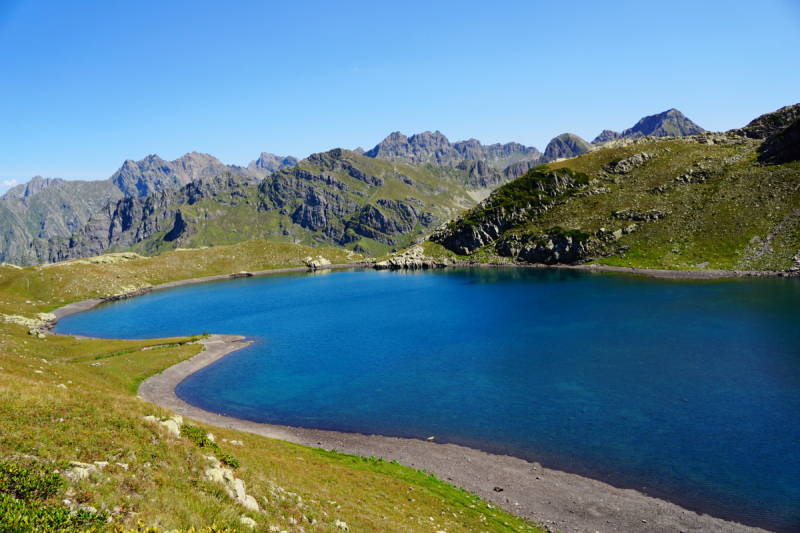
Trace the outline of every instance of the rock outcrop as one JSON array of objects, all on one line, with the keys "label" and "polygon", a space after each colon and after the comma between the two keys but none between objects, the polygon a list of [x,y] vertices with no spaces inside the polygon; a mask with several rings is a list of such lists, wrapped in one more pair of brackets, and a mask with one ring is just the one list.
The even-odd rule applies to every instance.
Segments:
[{"label": "rock outcrop", "polygon": [[445,264],[439,263],[426,256],[421,246],[415,246],[388,260],[375,263],[374,268],[378,270],[395,269],[423,269],[439,267]]},{"label": "rock outcrop", "polygon": [[765,139],[759,150],[759,160],[771,164],[782,164],[800,159],[800,104],[783,107],[775,112],[764,115],[756,119],[740,130],[741,134],[749,138]]},{"label": "rock outcrop", "polygon": [[654,156],[646,152],[642,152],[624,159],[615,160],[605,167],[604,168],[606,171],[614,174],[626,174],[632,170],[641,167],[647,161],[653,158]]},{"label": "rock outcrop", "polygon": [[797,104],[789,106],[785,106],[773,112],[764,114],[753,120],[740,130],[733,130],[744,136],[753,139],[763,140],[773,136],[779,133],[800,119],[800,104]]},{"label": "rock outcrop", "polygon": [[588,243],[569,236],[550,235],[536,236],[531,242],[523,247],[518,254],[517,259],[533,264],[545,264],[549,265],[574,263],[584,258],[588,255],[590,248]]},{"label": "rock outcrop", "polygon": [[766,140],[761,147],[759,159],[762,161],[774,164],[781,164],[790,162],[800,160],[800,120],[796,120],[793,124]]},{"label": "rock outcrop", "polygon": [[205,470],[205,475],[208,480],[222,485],[229,496],[246,509],[255,512],[259,512],[260,508],[255,497],[246,493],[245,484],[243,480],[234,476],[232,469],[223,466],[217,458],[209,455],[205,457],[209,464]]}]

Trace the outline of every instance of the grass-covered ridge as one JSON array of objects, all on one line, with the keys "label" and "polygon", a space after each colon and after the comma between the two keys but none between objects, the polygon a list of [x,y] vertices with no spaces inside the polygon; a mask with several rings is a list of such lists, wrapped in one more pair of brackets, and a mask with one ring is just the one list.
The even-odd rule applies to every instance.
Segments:
[{"label": "grass-covered ridge", "polygon": [[[428,474],[392,462],[315,449],[186,420],[181,437],[168,432],[162,425],[145,421],[145,416],[168,417],[173,414],[135,397],[136,388],[143,379],[198,353],[202,348],[193,337],[145,340],[76,340],[70,337],[34,337],[27,326],[0,320],[0,462],[0,468],[21,472],[10,490],[0,471],[0,531],[46,531],[32,526],[34,518],[48,514],[53,531],[104,530],[157,527],[164,531],[212,526],[247,531],[241,517],[254,519],[257,531],[268,531],[271,526],[281,531],[335,531],[337,521],[346,523],[350,531],[532,531],[532,525]],[[346,251],[255,241],[236,245],[168,253],[154,258],[105,263],[91,262],[22,269],[0,266],[0,313],[31,319],[66,303],[145,284],[153,285],[192,277],[299,266],[305,256],[321,256],[335,263],[351,262]],[[214,455],[237,467],[234,471],[264,512],[249,511],[234,501],[220,484],[206,478],[207,455]],[[77,462],[90,467],[86,478],[74,475]]]},{"label": "grass-covered ridge", "polygon": [[[503,238],[518,238],[521,242],[547,234],[552,227],[589,236],[594,256],[600,264],[660,269],[787,270],[800,264],[800,161],[777,164],[764,164],[758,160],[761,141],[731,134],[701,134],[695,137],[647,141],[597,150],[569,160],[548,164],[549,171],[531,170],[526,176],[497,189],[487,201],[464,214],[450,225],[452,231],[460,226],[479,225],[504,209],[506,226],[501,237],[473,252],[483,256],[496,254],[495,244]],[[539,189],[540,180],[554,172],[574,174],[590,184],[580,190],[548,197]],[[627,172],[613,173],[615,164],[643,152],[651,156]]]}]

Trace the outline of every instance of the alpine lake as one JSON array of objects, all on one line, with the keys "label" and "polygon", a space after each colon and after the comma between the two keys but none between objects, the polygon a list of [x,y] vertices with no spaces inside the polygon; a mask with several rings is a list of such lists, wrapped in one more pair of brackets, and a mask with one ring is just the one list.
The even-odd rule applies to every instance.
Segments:
[{"label": "alpine lake", "polygon": [[800,279],[774,278],[707,280],[670,280],[623,274],[535,268],[463,268],[419,272],[359,270],[275,275],[182,286],[108,304],[60,320],[55,331],[105,338],[157,338],[214,332],[244,335],[255,342],[186,378],[175,391],[180,398],[197,407],[247,420],[292,426],[413,438],[428,438],[518,457],[666,499],[692,510],[777,531],[800,531]]}]

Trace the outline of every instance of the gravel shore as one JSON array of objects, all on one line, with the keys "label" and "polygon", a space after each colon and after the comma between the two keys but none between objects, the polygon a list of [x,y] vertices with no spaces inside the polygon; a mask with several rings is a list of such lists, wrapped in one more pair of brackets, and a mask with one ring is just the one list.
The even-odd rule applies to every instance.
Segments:
[{"label": "gravel shore", "polygon": [[336,450],[348,454],[381,457],[388,461],[396,460],[405,465],[435,473],[439,478],[471,491],[515,514],[529,518],[553,531],[576,532],[749,532],[765,531],[689,511],[669,502],[650,497],[634,490],[617,488],[602,482],[576,475],[545,468],[515,457],[494,455],[462,446],[417,440],[298,428],[258,423],[215,414],[187,404],[175,395],[174,388],[188,376],[235,350],[248,346],[243,337],[234,335],[214,335],[201,341],[207,349],[189,360],[182,362],[143,382],[139,389],[139,395],[146,400],[169,409],[182,416],[215,426],[229,428],[309,446]]}]

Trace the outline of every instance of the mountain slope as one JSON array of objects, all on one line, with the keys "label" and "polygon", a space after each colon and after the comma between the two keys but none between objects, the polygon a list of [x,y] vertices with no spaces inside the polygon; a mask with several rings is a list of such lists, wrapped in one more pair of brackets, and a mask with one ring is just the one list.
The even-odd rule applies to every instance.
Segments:
[{"label": "mountain slope", "polygon": [[[772,270],[800,270],[800,163],[797,152],[800,121],[784,111],[785,120],[765,134],[768,141],[747,138],[745,130],[652,140],[648,139],[595,151],[567,161],[538,166],[517,180],[497,189],[490,197],[433,234],[431,239],[460,254],[473,254],[494,260],[554,264],[596,260],[611,265],[657,268],[702,268]],[[774,152],[779,155],[776,164],[763,164],[764,156]]]},{"label": "mountain slope", "polygon": [[125,197],[144,197],[159,191],[177,189],[197,180],[215,176],[224,172],[231,172],[259,179],[269,175],[272,167],[281,168],[294,163],[296,159],[291,157],[281,158],[273,155],[277,161],[269,164],[265,155],[249,169],[233,165],[225,165],[212,156],[193,152],[169,163],[156,155],[151,155],[139,161],[127,160],[108,180],[90,181],[73,181],[36,177],[26,184],[17,185],[0,198],[0,261],[18,264],[30,264],[36,261],[36,255],[31,255],[30,245],[36,239],[67,238],[87,224],[90,218],[110,203],[114,203]]},{"label": "mountain slope", "polygon": [[53,262],[96,255],[106,251],[132,250],[149,255],[176,248],[230,244],[256,238],[317,245],[322,244],[346,247],[364,253],[383,253],[395,247],[408,245],[466,207],[474,205],[475,190],[493,185],[498,173],[480,162],[468,170],[402,164],[368,158],[346,150],[337,149],[321,154],[314,154],[294,167],[282,169],[262,180],[226,172],[212,178],[201,178],[179,189],[167,189],[143,198],[125,198],[109,205],[69,238],[35,239],[29,254],[38,262]]}]

